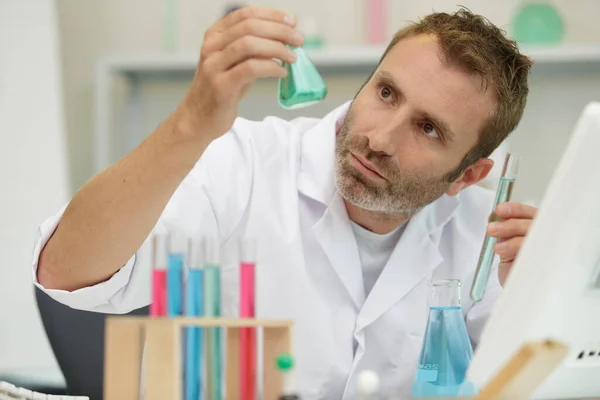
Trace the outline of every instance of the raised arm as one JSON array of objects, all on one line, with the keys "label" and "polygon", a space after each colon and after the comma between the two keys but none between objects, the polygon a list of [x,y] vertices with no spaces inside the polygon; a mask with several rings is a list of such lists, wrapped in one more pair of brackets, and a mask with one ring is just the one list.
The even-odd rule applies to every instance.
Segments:
[{"label": "raised arm", "polygon": [[189,173],[210,143],[230,129],[236,117],[239,102],[256,79],[267,77],[284,77],[286,72],[274,59],[294,62],[294,54],[285,45],[300,45],[303,39],[294,29],[294,19],[282,11],[256,7],[244,7],[221,19],[206,31],[195,76],[188,92],[177,108],[153,133],[128,155],[87,182],[71,200],[52,236],[41,251],[37,269],[38,282],[46,288],[71,291],[105,281],[121,268],[147,238],[174,192]]}]

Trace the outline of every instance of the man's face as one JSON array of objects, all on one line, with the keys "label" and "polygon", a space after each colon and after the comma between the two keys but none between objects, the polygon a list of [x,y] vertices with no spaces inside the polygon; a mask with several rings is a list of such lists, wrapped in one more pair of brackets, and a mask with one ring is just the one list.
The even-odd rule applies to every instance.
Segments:
[{"label": "man's face", "polygon": [[336,139],[336,178],[338,189],[346,201],[360,208],[371,211],[411,215],[445,193],[454,194],[475,181],[483,179],[482,170],[471,174],[470,168],[451,181],[449,177],[476,143],[485,123],[494,111],[496,104],[491,90],[482,91],[480,78],[443,64],[436,40],[429,36],[414,36],[400,41],[388,54],[354,100]]}]

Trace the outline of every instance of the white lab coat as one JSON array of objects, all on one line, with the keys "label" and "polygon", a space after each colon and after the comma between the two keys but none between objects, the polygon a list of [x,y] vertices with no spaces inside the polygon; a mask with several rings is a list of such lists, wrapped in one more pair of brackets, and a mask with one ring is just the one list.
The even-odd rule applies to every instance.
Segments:
[{"label": "white lab coat", "polygon": [[[463,281],[463,307],[470,335],[475,345],[492,305],[501,291],[495,270],[484,301],[473,306],[468,294],[493,199],[493,192],[479,187],[468,188],[456,197],[443,196],[423,210],[411,220],[369,296],[365,298],[358,250],[344,205],[334,185],[334,152],[336,127],[347,111],[349,104],[345,104],[321,119],[304,118],[288,121],[272,117],[256,122],[238,118],[230,132],[213,143],[173,196],[155,229],[178,229],[189,234],[208,234],[218,236],[222,242],[223,310],[226,315],[236,315],[238,311],[238,245],[244,234],[257,239],[257,317],[293,319],[295,323],[293,349],[297,362],[296,381],[304,399],[354,399],[357,374],[366,368],[378,371],[384,395],[391,396],[407,395],[410,391],[427,319],[428,283],[430,279],[459,278]],[[55,299],[74,308],[113,313],[121,313],[150,304],[150,268],[147,242],[118,273],[105,283],[71,292],[45,290]],[[34,280],[39,252],[57,225],[62,211],[42,224],[33,259]]]}]

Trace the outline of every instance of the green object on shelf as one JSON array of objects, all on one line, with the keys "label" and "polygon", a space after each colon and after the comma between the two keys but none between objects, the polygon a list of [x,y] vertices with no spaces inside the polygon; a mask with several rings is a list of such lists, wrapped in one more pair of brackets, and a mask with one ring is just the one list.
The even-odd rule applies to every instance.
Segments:
[{"label": "green object on shelf", "polygon": [[321,36],[315,35],[317,36],[306,36],[303,44],[302,47],[306,49],[316,49],[323,48],[324,44],[324,40]]},{"label": "green object on shelf", "polygon": [[285,353],[281,354],[277,357],[277,366],[280,371],[288,371],[292,369],[294,364],[294,360],[292,355]]},{"label": "green object on shelf", "polygon": [[165,52],[173,52],[178,50],[179,16],[179,6],[180,8],[179,0],[164,0],[163,5],[164,20],[163,35],[163,48]]},{"label": "green object on shelf", "polygon": [[285,109],[295,109],[309,106],[317,103],[323,100],[327,94],[327,89],[321,76],[302,47],[291,47],[298,57],[294,63],[283,63],[283,67],[287,69],[287,76],[279,80],[278,91],[278,100],[281,107]]},{"label": "green object on shelf", "polygon": [[304,36],[304,41],[302,47],[305,49],[318,49],[323,47],[325,43],[325,39],[319,29],[316,19],[312,16],[307,16],[298,20],[298,29],[300,33]]},{"label": "green object on shelf", "polygon": [[518,9],[513,21],[513,37],[519,43],[535,45],[553,45],[561,42],[564,36],[565,29],[563,20],[557,8],[548,3],[542,2],[526,2],[523,6]]}]

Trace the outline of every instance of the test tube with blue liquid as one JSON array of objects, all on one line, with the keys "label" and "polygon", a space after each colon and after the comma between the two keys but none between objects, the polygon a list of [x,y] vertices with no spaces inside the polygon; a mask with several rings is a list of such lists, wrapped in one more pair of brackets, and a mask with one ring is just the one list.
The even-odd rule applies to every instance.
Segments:
[{"label": "test tube with blue liquid", "polygon": [[[203,329],[199,327],[188,327],[186,330],[185,375],[185,400],[197,400],[203,398],[203,355],[204,351],[203,346]],[[188,241],[188,254],[189,266],[185,296],[186,294],[185,312],[186,316],[193,317],[201,317],[204,313],[204,300],[203,295],[204,284],[203,267],[204,261],[202,256],[203,252],[202,246],[203,244],[200,239],[193,238]]]},{"label": "test tube with blue liquid", "polygon": [[[221,288],[220,245],[217,238],[207,237],[204,242],[204,252],[205,256],[204,273],[204,295],[205,317],[221,317]],[[207,386],[208,398],[212,400],[222,400],[223,394],[222,331],[221,327],[211,327],[206,329],[207,343]]]},{"label": "test tube with blue liquid", "polygon": [[468,381],[467,371],[473,356],[473,351],[462,310],[460,293],[461,281],[457,279],[449,279],[430,282],[430,296],[429,313],[417,370],[412,389],[412,397],[444,397],[471,396],[476,394],[475,387]]},{"label": "test tube with blue liquid", "polygon": [[183,316],[184,276],[184,264],[187,247],[186,237],[178,232],[170,232],[169,237],[167,276],[167,315],[170,317]]},{"label": "test tube with blue liquid", "polygon": [[[489,280],[492,266],[495,255],[494,247],[498,239],[486,234],[481,251],[479,259],[471,289],[470,296],[473,301],[478,302],[483,299]],[[498,221],[502,220],[494,213],[499,204],[510,201],[514,185],[517,177],[520,157],[512,153],[508,153],[506,157],[501,176],[499,182],[490,218],[490,222]]]}]

